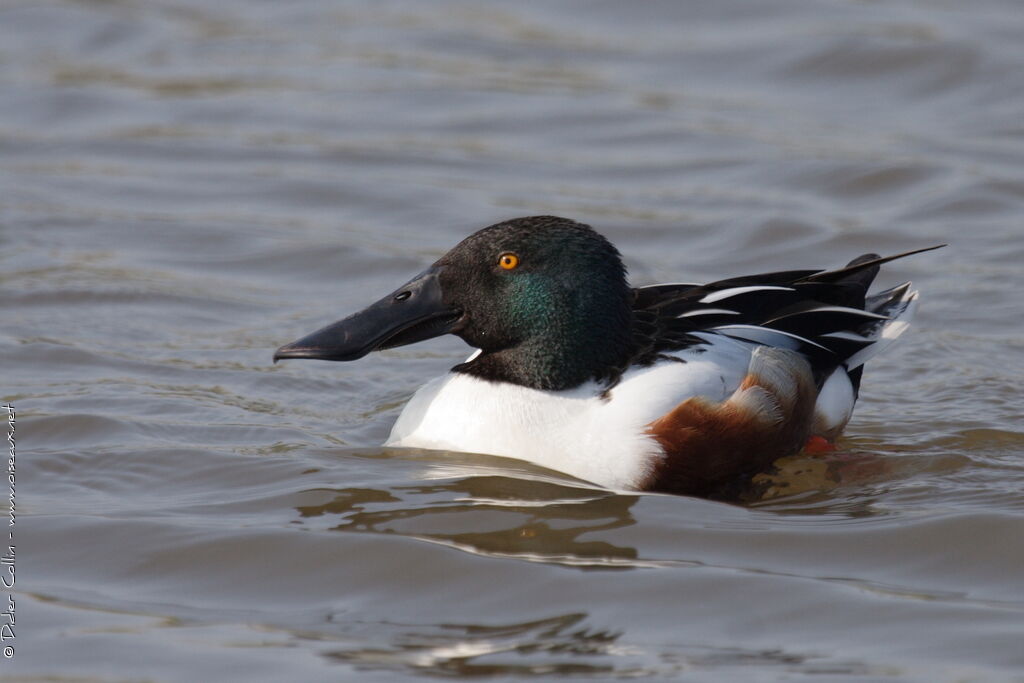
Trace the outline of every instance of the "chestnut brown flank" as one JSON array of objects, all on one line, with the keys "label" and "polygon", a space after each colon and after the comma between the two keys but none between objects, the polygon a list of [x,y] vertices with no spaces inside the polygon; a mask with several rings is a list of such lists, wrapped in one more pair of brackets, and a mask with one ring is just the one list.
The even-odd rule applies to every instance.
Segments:
[{"label": "chestnut brown flank", "polygon": [[748,486],[750,477],[769,468],[776,459],[799,452],[810,434],[817,392],[808,363],[795,353],[778,349],[761,349],[755,352],[747,374],[740,386],[728,400],[715,404],[699,397],[689,399],[649,425],[649,432],[665,451],[664,460],[655,466],[643,489],[652,491],[717,498],[733,497]]}]

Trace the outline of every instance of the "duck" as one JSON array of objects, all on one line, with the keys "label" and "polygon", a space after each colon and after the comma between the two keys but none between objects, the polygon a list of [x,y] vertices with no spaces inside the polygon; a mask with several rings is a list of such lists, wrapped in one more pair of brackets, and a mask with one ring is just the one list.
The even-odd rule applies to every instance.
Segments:
[{"label": "duck", "polygon": [[715,498],[731,497],[780,458],[800,453],[808,444],[833,444],[852,417],[865,362],[880,353],[908,328],[919,298],[909,282],[869,295],[868,290],[883,264],[945,244],[884,257],[869,252],[836,269],[790,270],[735,277],[704,284],[684,282],[631,287],[620,253],[612,243],[588,225],[558,216],[530,216],[503,221],[472,233],[421,273],[366,308],[277,349],[272,358],[354,361],[370,354],[453,333],[476,350],[467,359],[415,391],[395,422],[385,446],[490,454],[528,461],[611,490],[656,492]]}]

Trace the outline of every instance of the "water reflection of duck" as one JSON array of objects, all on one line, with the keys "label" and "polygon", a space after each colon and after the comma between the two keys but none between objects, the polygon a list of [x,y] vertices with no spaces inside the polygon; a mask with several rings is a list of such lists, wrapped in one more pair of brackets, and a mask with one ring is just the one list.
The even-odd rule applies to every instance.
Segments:
[{"label": "water reflection of duck", "polygon": [[882,258],[869,253],[836,270],[797,270],[738,277],[707,284],[663,284],[631,289],[616,247],[589,227],[564,218],[541,216],[511,220],[477,231],[405,285],[364,310],[279,349],[273,358],[358,359],[371,351],[397,347],[452,332],[479,350],[465,362],[419,389],[392,429],[389,445],[488,453],[528,460],[607,487],[713,496],[724,496],[777,459],[797,452],[811,439],[831,441],[844,429],[854,407],[863,364],[906,329],[918,297],[908,283],[868,297],[867,290],[883,263],[924,250]]},{"label": "water reflection of duck", "polygon": [[[418,487],[389,491],[370,489],[321,489],[316,493],[327,496],[326,500],[296,508],[303,519],[325,516],[333,521],[330,530],[353,533],[397,534],[414,537],[480,555],[515,558],[582,568],[625,569],[658,565],[656,561],[638,559],[637,548],[613,544],[596,533],[635,525],[631,509],[638,499],[638,495],[622,495],[598,489],[583,488],[575,484],[523,479],[493,473],[430,482]],[[488,520],[482,529],[480,519],[484,514]]]}]

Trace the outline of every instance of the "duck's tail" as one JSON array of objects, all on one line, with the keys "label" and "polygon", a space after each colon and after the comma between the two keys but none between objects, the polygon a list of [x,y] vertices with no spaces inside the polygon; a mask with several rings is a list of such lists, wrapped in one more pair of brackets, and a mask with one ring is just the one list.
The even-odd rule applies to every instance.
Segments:
[{"label": "duck's tail", "polygon": [[862,255],[837,270],[812,270],[766,273],[723,280],[705,285],[674,284],[658,285],[637,290],[634,308],[657,316],[661,338],[670,340],[710,332],[764,345],[796,350],[809,360],[817,381],[821,384],[838,368],[846,371],[856,392],[863,363],[889,346],[908,326],[916,307],[917,293],[906,283],[869,297],[868,291],[882,264],[945,246],[939,245],[884,257],[872,253]]},{"label": "duck's tail", "polygon": [[907,282],[869,297],[865,300],[865,310],[882,316],[886,318],[866,322],[853,333],[871,342],[849,357],[844,363],[848,370],[854,370],[862,366],[865,362],[883,351],[908,328],[917,307],[918,291],[911,289],[912,283]]}]

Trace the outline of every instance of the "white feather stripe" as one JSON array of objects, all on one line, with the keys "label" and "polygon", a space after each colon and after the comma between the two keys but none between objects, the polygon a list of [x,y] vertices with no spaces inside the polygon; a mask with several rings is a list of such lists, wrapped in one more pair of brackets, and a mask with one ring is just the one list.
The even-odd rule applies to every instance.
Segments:
[{"label": "white feather stripe", "polygon": [[837,306],[827,306],[823,305],[776,318],[775,320],[812,313],[824,312],[836,312],[859,316],[867,318],[882,320],[888,320],[889,316],[883,315],[868,311],[849,307]]},{"label": "white feather stripe", "polygon": [[798,349],[800,344],[805,344],[826,350],[829,350],[824,346],[799,335],[778,330],[751,325],[735,324],[716,326],[712,329],[716,332],[770,346],[776,346],[781,348]]},{"label": "white feather stripe", "polygon": [[851,331],[839,331],[835,332],[818,335],[819,338],[838,339],[868,343],[873,341],[873,339]]},{"label": "white feather stripe", "polygon": [[691,317],[705,315],[739,315],[738,312],[730,310],[718,308],[709,308],[707,309],[703,309],[691,311],[678,315],[677,318]]},{"label": "white feather stripe", "polygon": [[730,288],[711,293],[700,299],[700,303],[712,303],[720,301],[727,298],[757,291],[796,291],[791,287],[761,285],[759,286],[747,286]]},{"label": "white feather stripe", "polygon": [[690,288],[695,288],[703,285],[699,283],[690,283],[676,282],[674,283],[659,283],[642,287],[640,289],[657,288],[667,287]]}]

